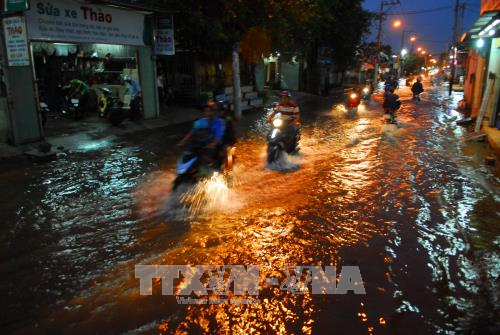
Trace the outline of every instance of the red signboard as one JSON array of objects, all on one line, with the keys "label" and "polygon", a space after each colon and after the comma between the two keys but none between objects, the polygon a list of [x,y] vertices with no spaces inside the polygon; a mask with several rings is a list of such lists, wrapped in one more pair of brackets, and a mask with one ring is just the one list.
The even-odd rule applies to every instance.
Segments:
[{"label": "red signboard", "polygon": [[498,11],[500,11],[500,1],[498,0],[482,0],[481,7],[481,15],[482,15],[487,12]]}]

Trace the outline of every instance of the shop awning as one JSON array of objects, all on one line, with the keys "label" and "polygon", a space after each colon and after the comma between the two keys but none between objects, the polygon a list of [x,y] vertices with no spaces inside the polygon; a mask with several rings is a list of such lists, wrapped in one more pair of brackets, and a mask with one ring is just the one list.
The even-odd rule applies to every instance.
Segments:
[{"label": "shop awning", "polygon": [[474,39],[479,37],[479,33],[486,27],[490,24],[495,20],[500,18],[500,13],[499,11],[495,11],[493,12],[489,12],[485,13],[478,18],[475,22],[472,27],[469,31],[470,36]]}]

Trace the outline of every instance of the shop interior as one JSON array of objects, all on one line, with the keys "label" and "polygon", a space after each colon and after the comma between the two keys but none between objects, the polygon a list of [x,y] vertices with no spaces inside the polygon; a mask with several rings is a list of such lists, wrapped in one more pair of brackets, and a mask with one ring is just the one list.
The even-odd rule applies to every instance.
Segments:
[{"label": "shop interior", "polygon": [[[36,87],[39,100],[41,122],[46,137],[110,126],[104,111],[109,97],[120,103],[120,108],[129,109],[132,101],[130,87],[124,79],[134,80],[140,87],[137,57],[137,51],[136,47],[117,45],[32,42],[31,47],[33,58]],[[72,93],[68,94],[70,83],[76,80],[83,81],[89,88],[89,106],[84,115],[77,115],[68,108],[68,104],[78,106],[78,96]]]}]

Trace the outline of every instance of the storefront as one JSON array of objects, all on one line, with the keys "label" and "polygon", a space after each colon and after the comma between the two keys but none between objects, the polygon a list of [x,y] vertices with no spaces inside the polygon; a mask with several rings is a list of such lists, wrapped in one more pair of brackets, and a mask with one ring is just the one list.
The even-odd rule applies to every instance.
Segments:
[{"label": "storefront", "polygon": [[[12,127],[12,141],[17,144],[38,140],[48,135],[53,135],[52,131],[69,127],[77,128],[75,122],[61,106],[64,95],[62,88],[74,79],[85,82],[97,98],[105,87],[122,102],[125,109],[129,107],[132,93],[130,81],[137,83],[141,87],[142,110],[145,119],[157,117],[159,113],[155,75],[156,71],[152,48],[153,40],[151,13],[141,12],[123,8],[112,7],[68,0],[53,0],[49,2],[32,0],[30,9],[24,12],[24,18],[29,48],[29,62],[14,67],[9,67],[9,85],[12,91],[13,109],[10,114]],[[98,104],[94,113],[85,117],[96,122],[107,122],[98,118]]]},{"label": "storefront", "polygon": [[469,58],[467,62],[467,70],[464,97],[468,106],[471,110],[471,116],[489,120],[489,125],[493,127],[500,127],[500,118],[498,114],[498,110],[500,93],[500,34],[499,30],[500,26],[500,7],[498,4],[496,10],[488,12],[483,12],[463,40],[469,43],[470,47]]}]

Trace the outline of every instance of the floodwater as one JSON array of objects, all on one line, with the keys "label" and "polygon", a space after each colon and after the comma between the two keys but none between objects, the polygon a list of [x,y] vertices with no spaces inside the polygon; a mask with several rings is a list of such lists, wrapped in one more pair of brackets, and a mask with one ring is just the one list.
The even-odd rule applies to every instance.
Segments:
[{"label": "floodwater", "polygon": [[[88,334],[249,333],[312,334],[499,334],[499,198],[498,179],[481,158],[485,145],[460,141],[467,131],[454,123],[461,117],[455,109],[459,96],[448,98],[442,89],[434,88],[423,95],[423,102],[410,102],[407,90],[402,91],[403,101],[398,127],[384,123],[379,102],[371,102],[350,119],[338,105],[303,105],[305,117],[300,155],[268,168],[265,164],[265,117],[255,114],[243,140],[239,144],[232,188],[216,180],[187,197],[171,192],[176,151],[173,145],[179,135],[160,130],[142,133],[126,139],[97,140],[48,164],[36,165],[20,160],[3,163],[0,171],[1,235],[0,277],[2,289],[1,333]],[[161,283],[156,279],[152,296],[141,296],[133,268],[138,264],[219,264],[260,265],[260,290],[257,305],[179,305],[174,297],[161,295]],[[359,266],[366,294],[329,295],[295,294],[267,284],[265,278],[278,278],[280,283],[286,280],[285,265]],[[213,197],[202,197],[207,188]]]}]

